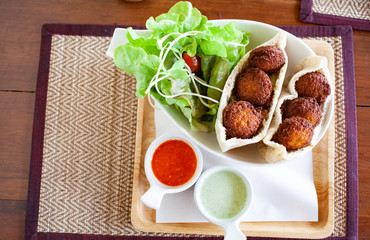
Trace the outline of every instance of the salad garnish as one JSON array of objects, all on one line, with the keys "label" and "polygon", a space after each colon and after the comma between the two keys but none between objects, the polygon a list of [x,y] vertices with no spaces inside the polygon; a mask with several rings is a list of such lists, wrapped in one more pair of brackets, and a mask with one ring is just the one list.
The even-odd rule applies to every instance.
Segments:
[{"label": "salad garnish", "polygon": [[[152,97],[164,105],[174,106],[187,118],[193,131],[209,131],[210,123],[214,122],[218,108],[218,102],[221,96],[224,85],[231,71],[245,53],[245,48],[249,41],[249,33],[236,29],[234,21],[224,26],[215,26],[189,2],[181,1],[169,9],[168,13],[162,14],[155,18],[151,17],[146,22],[147,29],[152,31],[150,37],[143,37],[136,33],[132,28],[128,28],[126,37],[129,43],[116,48],[114,55],[114,61],[117,67],[129,74],[133,74],[137,80],[136,89],[136,95],[140,98],[147,96],[153,107]],[[192,66],[191,60],[197,60],[201,66]]]}]

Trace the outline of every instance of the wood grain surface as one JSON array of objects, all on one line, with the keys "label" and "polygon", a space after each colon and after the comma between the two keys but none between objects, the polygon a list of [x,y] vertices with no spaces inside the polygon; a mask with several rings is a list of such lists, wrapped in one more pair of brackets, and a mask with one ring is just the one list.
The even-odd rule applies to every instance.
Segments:
[{"label": "wood grain surface", "polygon": [[[145,24],[146,19],[150,16],[156,16],[164,12],[177,1],[163,0],[146,0],[136,3],[126,2],[122,0],[42,0],[34,1],[20,0],[14,1],[6,0],[0,2],[0,148],[1,152],[0,159],[0,239],[24,239],[25,215],[33,117],[34,92],[36,85],[42,24],[48,23],[105,24]],[[370,234],[370,176],[370,162],[366,161],[370,158],[370,86],[368,82],[370,53],[370,32],[353,30],[357,103],[359,186],[359,239],[367,239]],[[275,25],[314,25],[302,23],[298,21],[300,1],[296,0],[233,0],[229,1],[211,0],[191,1],[199,10],[210,19],[245,19],[259,21]]]}]

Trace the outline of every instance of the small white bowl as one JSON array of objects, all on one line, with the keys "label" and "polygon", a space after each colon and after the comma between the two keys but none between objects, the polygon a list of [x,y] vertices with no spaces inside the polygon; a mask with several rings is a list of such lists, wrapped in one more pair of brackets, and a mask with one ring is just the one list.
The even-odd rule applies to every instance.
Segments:
[{"label": "small white bowl", "polygon": [[[181,136],[173,135],[163,135],[154,140],[149,147],[146,153],[145,160],[145,173],[148,180],[150,184],[149,190],[141,197],[141,201],[150,208],[157,209],[160,207],[164,194],[173,193],[177,193],[185,190],[191,187],[197,180],[202,172],[203,166],[203,160],[201,152],[198,146],[192,141],[187,138]],[[194,150],[197,160],[197,165],[196,170],[193,176],[189,181],[182,185],[174,187],[165,185],[158,180],[155,176],[152,169],[151,164],[152,158],[154,153],[158,146],[168,140],[181,140],[187,143]]]},{"label": "small white bowl", "polygon": [[[252,203],[253,193],[251,185],[247,177],[239,170],[231,167],[225,166],[217,166],[209,169],[204,172],[200,177],[195,187],[194,192],[194,196],[195,202],[198,208],[205,218],[206,218],[211,222],[223,228],[225,232],[224,240],[245,240],[246,236],[242,233],[239,227],[239,224],[248,211]],[[235,174],[240,177],[243,182],[244,182],[247,194],[245,202],[243,207],[235,216],[228,218],[219,218],[215,216],[210,214],[206,209],[202,202],[201,197],[201,191],[204,186],[205,181],[212,175],[219,172],[230,172]]]}]

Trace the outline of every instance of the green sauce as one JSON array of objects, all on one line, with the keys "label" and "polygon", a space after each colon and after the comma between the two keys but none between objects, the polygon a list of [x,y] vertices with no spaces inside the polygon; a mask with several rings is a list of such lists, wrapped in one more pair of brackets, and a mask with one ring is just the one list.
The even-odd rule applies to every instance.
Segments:
[{"label": "green sauce", "polygon": [[200,197],[202,204],[208,213],[216,218],[225,219],[231,218],[237,215],[242,210],[246,203],[247,195],[247,189],[245,184],[241,177],[234,173],[226,170],[222,171],[216,172],[206,178],[200,191]]}]

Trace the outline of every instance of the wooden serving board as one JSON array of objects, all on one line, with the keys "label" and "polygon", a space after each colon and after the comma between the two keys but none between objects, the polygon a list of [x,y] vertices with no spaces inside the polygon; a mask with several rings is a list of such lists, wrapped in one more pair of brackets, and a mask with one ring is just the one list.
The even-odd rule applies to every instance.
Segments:
[{"label": "wooden serving board", "polygon": [[[332,232],[334,225],[334,164],[335,142],[335,120],[333,115],[331,123],[325,135],[313,150],[313,175],[318,198],[318,222],[242,222],[239,226],[246,236],[298,238],[323,238],[329,236]],[[146,178],[144,168],[144,160],[146,151],[149,146],[156,136],[154,116],[154,110],[149,104],[147,99],[139,99],[138,106],[136,140],[134,167],[133,185],[131,215],[131,220],[134,227],[138,230],[145,232],[173,233],[188,234],[223,235],[223,229],[211,223],[156,223],[156,212],[142,204],[140,200],[141,196],[149,189],[149,183]],[[314,50],[316,54],[327,57],[329,65],[329,70],[332,76],[334,83],[334,53],[332,47],[326,42],[314,40],[305,40],[306,43]]]}]

